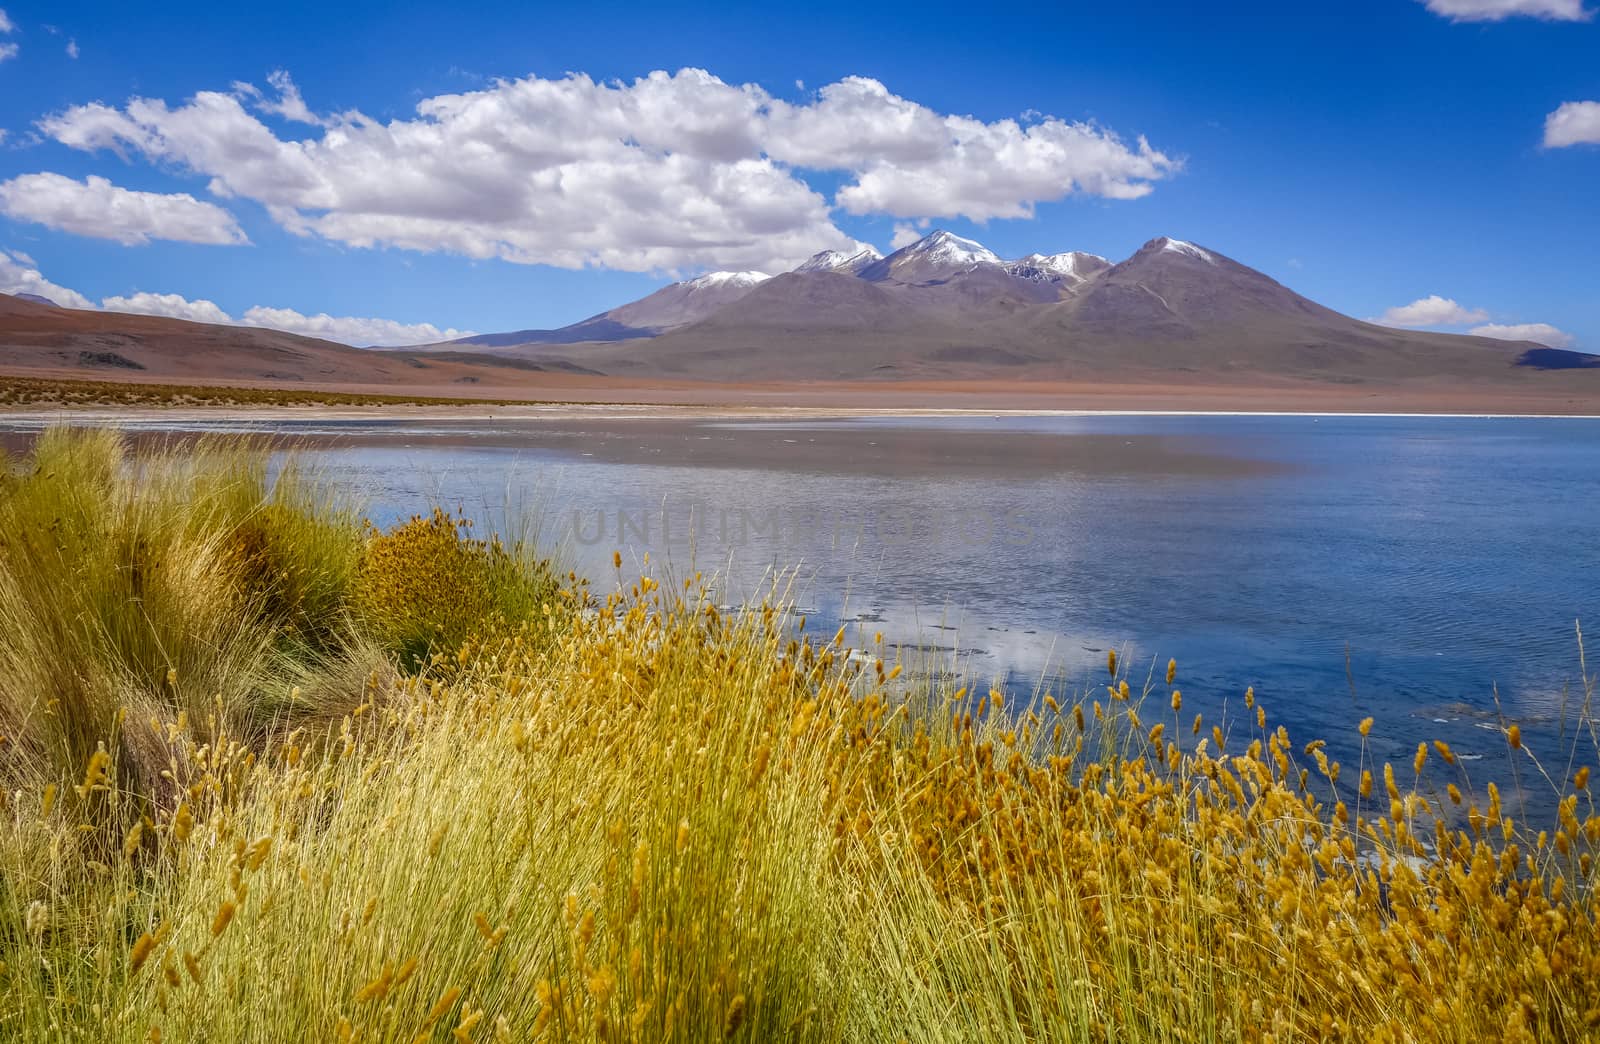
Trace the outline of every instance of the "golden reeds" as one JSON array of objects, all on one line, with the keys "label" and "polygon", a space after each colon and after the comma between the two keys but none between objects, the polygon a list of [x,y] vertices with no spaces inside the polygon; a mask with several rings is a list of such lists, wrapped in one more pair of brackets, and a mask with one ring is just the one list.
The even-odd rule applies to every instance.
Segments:
[{"label": "golden reeds", "polygon": [[[623,579],[606,597],[575,581],[515,620],[503,615],[451,649],[375,679],[342,713],[245,730],[213,701],[174,710],[133,747],[96,733],[116,716],[80,722],[75,761],[29,762],[0,820],[0,1035],[17,1039],[466,1041],[1429,1040],[1580,1041],[1600,1035],[1600,934],[1594,876],[1600,821],[1588,788],[1592,751],[1574,760],[1548,823],[1517,823],[1495,783],[1473,788],[1449,745],[1408,738],[1410,775],[1372,757],[1373,720],[1359,722],[1361,762],[1343,768],[1325,743],[1296,744],[1250,692],[1245,719],[1183,730],[1175,662],[1147,704],[1109,652],[1107,685],[1078,699],[930,688],[877,656],[850,657],[843,633],[813,641],[785,625],[780,595],[738,611],[719,610],[702,589]],[[437,563],[494,552],[438,515],[386,545]],[[1507,723],[1507,753],[1528,763],[1540,741]],[[131,787],[128,758],[159,767],[148,790]],[[163,686],[184,685],[209,669],[193,657]]]}]

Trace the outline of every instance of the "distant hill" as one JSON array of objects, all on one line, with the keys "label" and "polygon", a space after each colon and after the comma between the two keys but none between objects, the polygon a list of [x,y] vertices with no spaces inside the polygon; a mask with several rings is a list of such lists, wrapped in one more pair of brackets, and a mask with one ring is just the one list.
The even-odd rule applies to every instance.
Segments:
[{"label": "distant hill", "polygon": [[762,272],[715,272],[690,280],[674,283],[639,300],[607,311],[563,328],[548,330],[535,329],[465,337],[447,343],[458,346],[499,347],[522,344],[567,344],[596,341],[619,341],[650,337],[713,315],[722,307],[739,299],[769,277]]},{"label": "distant hill", "polygon": [[565,328],[480,335],[434,346],[367,350],[255,327],[209,325],[167,318],[58,307],[54,303],[0,295],[0,372],[154,383],[267,385],[453,396],[675,402],[999,401],[1046,404],[1076,395],[1181,404],[1188,392],[1209,402],[1248,401],[1256,408],[1324,402],[1355,409],[1377,396],[1426,408],[1496,409],[1513,401],[1532,411],[1600,412],[1600,357],[1539,344],[1387,328],[1341,315],[1207,246],[1161,236],[1118,263],[1080,251],[1005,259],[972,240],[939,231],[890,254],[825,252],[787,273],[719,272],[680,282]]},{"label": "distant hill", "polygon": [[1285,380],[1356,384],[1422,380],[1523,381],[1539,371],[1584,369],[1592,357],[1525,342],[1387,328],[1345,316],[1212,249],[1166,236],[1154,239],[1119,264],[1088,253],[1034,254],[1009,262],[975,241],[939,230],[885,257],[824,251],[791,273],[756,280],[719,272],[673,286],[575,325],[525,340],[519,334],[491,335],[467,340],[527,360],[578,365],[608,375],[722,381],[910,380],[1179,381],[1218,383]]},{"label": "distant hill", "polygon": [[297,386],[397,386],[471,384],[511,379],[512,370],[548,367],[524,361],[473,357],[466,362],[444,358],[419,359],[403,353],[379,352],[262,328],[206,324],[163,317],[65,308],[24,295],[0,295],[0,372],[168,383],[233,383]]}]

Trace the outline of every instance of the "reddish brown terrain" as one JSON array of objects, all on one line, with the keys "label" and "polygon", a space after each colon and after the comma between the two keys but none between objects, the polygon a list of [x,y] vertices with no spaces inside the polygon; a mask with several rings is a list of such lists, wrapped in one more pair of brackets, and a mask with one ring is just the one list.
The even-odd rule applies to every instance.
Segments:
[{"label": "reddish brown terrain", "polygon": [[937,234],[875,263],[807,267],[766,280],[725,273],[671,286],[644,299],[559,330],[529,330],[408,349],[370,350],[263,329],[73,309],[0,295],[0,376],[123,383],[281,389],[473,400],[753,407],[1523,413],[1600,414],[1600,358],[1525,342],[1392,329],[1343,316],[1216,252],[1163,237],[1118,264],[1075,254],[1008,262],[971,259],[978,244]]}]

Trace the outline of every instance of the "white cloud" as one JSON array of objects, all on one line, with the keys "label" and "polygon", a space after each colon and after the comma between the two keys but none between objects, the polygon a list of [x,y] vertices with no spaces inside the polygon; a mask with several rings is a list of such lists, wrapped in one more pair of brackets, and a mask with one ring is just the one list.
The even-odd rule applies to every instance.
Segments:
[{"label": "white cloud", "polygon": [[1573,336],[1549,324],[1543,323],[1527,323],[1523,324],[1484,324],[1466,331],[1470,334],[1506,340],[1529,341],[1556,348],[1572,348],[1576,342]]},{"label": "white cloud", "polygon": [[191,301],[177,294],[160,294],[139,292],[129,296],[115,296],[102,299],[101,308],[108,311],[168,317],[206,323],[229,324],[233,322],[230,316],[212,301],[204,299]]},{"label": "white cloud", "polygon": [[[1050,118],[1029,125],[940,114],[892,94],[878,82],[856,77],[831,85],[801,105],[777,100],[757,85],[728,85],[705,71],[690,69],[654,73],[630,82],[597,82],[584,75],[499,81],[484,90],[426,98],[413,118],[379,122],[356,112],[320,117],[310,112],[287,74],[270,78],[279,100],[262,103],[260,91],[241,84],[234,93],[202,92],[176,108],[161,100],[135,99],[120,109],[94,103],[41,120],[42,131],[71,148],[132,152],[206,176],[213,194],[255,200],[290,231],[362,247],[386,246],[566,267],[600,266],[631,271],[672,271],[701,268],[782,270],[823,248],[847,249],[853,241],[832,223],[831,208],[905,218],[963,216],[977,220],[1028,215],[1038,203],[1080,193],[1123,199],[1142,195],[1179,165],[1141,141],[1131,147],[1102,127]],[[283,139],[246,108],[247,103],[320,128],[304,139]],[[802,170],[843,172],[845,184],[831,203],[802,179]]]},{"label": "white cloud", "polygon": [[1481,309],[1469,309],[1450,299],[1433,295],[1402,306],[1388,309],[1382,316],[1369,321],[1396,327],[1472,327],[1464,332],[1469,334],[1508,340],[1527,340],[1558,348],[1573,347],[1574,337],[1553,326],[1543,323],[1504,324],[1487,322],[1490,313]]},{"label": "white cloud", "polygon": [[0,9],[0,33],[9,33],[13,31],[15,27],[13,22],[9,18],[4,9]]},{"label": "white cloud", "polygon": [[32,260],[24,255],[0,250],[0,293],[13,294],[32,294],[44,297],[64,307],[92,309],[95,305],[87,298],[78,292],[51,282],[43,277]]},{"label": "white cloud", "polygon": [[152,238],[204,244],[237,244],[249,242],[229,212],[214,204],[198,200],[188,194],[162,194],[123,189],[102,177],[92,176],[81,182],[52,172],[18,176],[0,184],[0,211],[13,219],[30,221],[75,234],[116,240],[126,245],[147,244]]},{"label": "white cloud", "polygon": [[1423,0],[1430,11],[1460,22],[1500,21],[1508,18],[1522,16],[1555,21],[1586,21],[1594,14],[1584,6],[1584,0]]},{"label": "white cloud", "polygon": [[259,111],[277,115],[289,120],[322,127],[326,123],[310,110],[288,72],[283,70],[276,70],[267,75],[268,84],[278,92],[278,100],[268,100],[254,84],[242,81],[235,81],[232,86],[235,93],[250,100],[253,107]]},{"label": "white cloud", "polygon": [[263,103],[260,107],[265,111],[272,112],[290,120],[315,125],[321,125],[322,121],[311,112],[287,71],[277,69],[268,75],[268,83],[279,92],[279,101]]},{"label": "white cloud", "polygon": [[893,232],[890,243],[891,250],[898,250],[915,242],[923,237],[924,233],[917,228],[914,224],[901,222],[894,225]]},{"label": "white cloud", "polygon": [[[108,311],[167,317],[205,323],[268,328],[360,346],[396,346],[437,342],[471,335],[472,331],[438,327],[430,323],[404,323],[387,319],[363,317],[336,317],[325,314],[307,315],[291,309],[253,306],[236,320],[214,302],[206,299],[191,300],[175,293],[137,292],[129,295],[104,297],[98,308]],[[66,307],[93,310],[97,305],[81,293],[46,280],[28,255],[0,250],[0,294],[32,293]]]},{"label": "white cloud", "polygon": [[101,300],[103,310],[168,317],[214,324],[248,326],[272,329],[359,346],[375,345],[396,346],[437,342],[471,335],[472,331],[441,328],[429,323],[409,324],[381,318],[331,316],[325,313],[307,315],[292,309],[255,306],[248,309],[240,319],[235,319],[213,302],[205,299],[189,300],[178,294],[161,294],[141,292],[129,296],[109,297]]},{"label": "white cloud", "polygon": [[1139,198],[1152,191],[1152,183],[1175,172],[1181,164],[1154,149],[1141,137],[1132,148],[1113,133],[1095,125],[1048,117],[1025,126],[1010,118],[989,123],[967,116],[944,115],[891,93],[875,79],[851,77],[823,88],[815,101],[801,107],[773,101],[769,118],[768,152],[777,159],[812,169],[843,168],[855,173],[855,182],[840,189],[836,202],[852,214],[884,213],[899,217],[964,217],[974,220],[1032,217],[1036,203],[1058,200],[1076,192],[1115,199]]},{"label": "white cloud", "polygon": [[1485,322],[1490,315],[1482,309],[1469,309],[1452,300],[1436,295],[1431,295],[1406,305],[1389,308],[1383,315],[1371,321],[1385,325],[1399,327],[1458,326]]},{"label": "white cloud", "polygon": [[409,324],[379,318],[334,317],[324,313],[306,315],[291,309],[255,306],[245,312],[242,322],[246,325],[265,327],[355,345],[373,345],[394,346],[429,343],[469,336],[473,332],[449,328],[441,329],[430,323]]},{"label": "white cloud", "polygon": [[65,52],[69,58],[76,60],[80,54],[79,46],[74,38],[69,40],[65,48]]},{"label": "white cloud", "polygon": [[331,316],[325,313],[307,315],[292,309],[252,306],[237,320],[212,301],[204,299],[189,300],[181,295],[140,292],[131,295],[104,298],[100,304],[104,310],[166,317],[215,324],[261,327],[359,346],[373,345],[394,346],[437,342],[471,335],[471,331],[441,328],[429,323],[410,324],[381,318]]},{"label": "white cloud", "polygon": [[0,63],[13,58],[19,53],[19,45],[12,43],[4,43],[0,45]]},{"label": "white cloud", "polygon": [[1600,144],[1600,101],[1579,101],[1564,103],[1546,117],[1543,143],[1547,147],[1562,147],[1583,144]]}]

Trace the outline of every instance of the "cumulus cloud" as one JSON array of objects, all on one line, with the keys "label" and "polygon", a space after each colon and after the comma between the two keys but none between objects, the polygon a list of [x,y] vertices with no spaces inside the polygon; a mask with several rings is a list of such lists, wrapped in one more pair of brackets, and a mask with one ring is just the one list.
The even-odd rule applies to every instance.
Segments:
[{"label": "cumulus cloud", "polygon": [[1467,331],[1470,334],[1506,340],[1521,341],[1530,341],[1554,348],[1571,348],[1576,344],[1575,337],[1547,323],[1491,324],[1477,326]]},{"label": "cumulus cloud", "polygon": [[1153,149],[1142,137],[1131,147],[1111,132],[1092,124],[1047,117],[1026,126],[1010,118],[989,123],[967,116],[944,115],[893,94],[875,79],[851,77],[821,89],[815,101],[800,107],[774,101],[769,112],[768,154],[799,167],[849,169],[856,180],[840,189],[835,202],[852,214],[887,214],[899,217],[964,217],[974,220],[1032,217],[1036,203],[1058,200],[1075,192],[1115,199],[1135,199],[1152,192],[1152,183],[1178,170],[1178,162]]},{"label": "cumulus cloud", "polygon": [[69,39],[64,51],[70,59],[77,60],[80,55],[80,51],[78,43],[75,39]]},{"label": "cumulus cloud", "polygon": [[144,244],[154,239],[210,244],[237,244],[249,241],[230,213],[218,205],[198,200],[187,193],[165,194],[128,190],[92,174],[82,182],[52,172],[18,176],[0,184],[0,212],[14,219],[29,221],[79,235],[116,240],[126,245]]},{"label": "cumulus cloud", "polygon": [[915,242],[924,237],[925,233],[916,225],[909,223],[895,223],[890,243],[891,250],[898,250]]},{"label": "cumulus cloud", "polygon": [[1405,305],[1388,309],[1382,316],[1369,321],[1395,327],[1472,327],[1464,332],[1469,334],[1507,340],[1526,340],[1557,348],[1571,348],[1576,341],[1571,335],[1549,324],[1541,323],[1502,324],[1489,322],[1489,313],[1482,309],[1466,308],[1454,300],[1432,295]]},{"label": "cumulus cloud", "polygon": [[288,120],[318,126],[324,125],[324,121],[312,112],[288,72],[284,70],[275,70],[267,76],[268,83],[278,94],[277,99],[269,99],[253,84],[237,80],[233,85],[234,93],[251,99],[253,107],[260,111],[280,116]]},{"label": "cumulus cloud", "polygon": [[9,33],[13,31],[15,27],[13,22],[9,18],[4,9],[0,9],[0,33]]},{"label": "cumulus cloud", "polygon": [[1585,7],[1584,0],[1423,0],[1430,11],[1459,22],[1499,21],[1514,17],[1530,17],[1554,21],[1586,21],[1594,14]]},{"label": "cumulus cloud", "polygon": [[1452,300],[1435,294],[1402,306],[1391,307],[1372,322],[1395,327],[1460,326],[1484,322],[1489,319],[1489,314],[1481,309],[1469,309]]},{"label": "cumulus cloud", "polygon": [[[210,299],[188,299],[177,293],[137,292],[127,295],[104,297],[98,307],[102,310],[173,318],[198,322],[268,328],[360,346],[397,346],[437,342],[471,335],[473,331],[442,328],[430,323],[407,323],[373,317],[337,317],[326,314],[307,315],[291,309],[253,306],[237,320]],[[0,250],[0,294],[37,294],[65,307],[93,310],[97,305],[85,295],[45,279],[30,258],[21,252]]]},{"label": "cumulus cloud", "polygon": [[56,284],[43,277],[32,260],[23,254],[0,250],[0,293],[12,294],[32,294],[46,298],[61,306],[75,308],[94,308],[93,303],[88,298],[74,290]]},{"label": "cumulus cloud", "polygon": [[[140,97],[119,108],[96,103],[76,107],[40,121],[43,132],[69,147],[137,154],[205,176],[214,195],[256,200],[288,231],[361,247],[386,246],[569,267],[599,266],[636,272],[707,268],[782,270],[823,248],[848,249],[853,241],[832,223],[832,209],[904,217],[1026,217],[1037,204],[1077,193],[1113,198],[1137,198],[1180,165],[1140,139],[1131,145],[1099,125],[1045,118],[1027,123],[945,115],[893,94],[878,81],[855,77],[830,85],[798,105],[777,99],[758,86],[728,84],[700,69],[654,73],[629,82],[597,82],[584,75],[499,81],[482,90],[426,98],[412,118],[380,122],[357,112],[317,117],[285,74],[268,79],[278,99],[267,103],[256,88],[200,93],[179,106]],[[306,138],[279,137],[249,106],[318,127]],[[830,201],[804,181],[802,170],[842,174],[842,186]]]},{"label": "cumulus cloud", "polygon": [[1548,115],[1545,122],[1544,143],[1546,147],[1563,147],[1584,144],[1600,144],[1600,102],[1594,101],[1566,102]]},{"label": "cumulus cloud", "polygon": [[15,57],[20,51],[19,45],[12,43],[0,43],[0,63]]},{"label": "cumulus cloud", "polygon": [[229,324],[234,322],[227,313],[212,301],[205,299],[189,300],[177,294],[162,294],[139,292],[128,296],[115,296],[102,299],[101,308],[110,311],[168,317],[206,323]]},{"label": "cumulus cloud", "polygon": [[471,335],[472,331],[438,327],[430,323],[404,323],[388,319],[365,317],[336,317],[323,313],[308,315],[292,309],[253,305],[237,320],[212,301],[205,299],[189,300],[181,295],[141,292],[130,295],[104,298],[100,304],[103,310],[168,317],[206,323],[267,328],[354,345],[398,346],[437,342]]},{"label": "cumulus cloud", "polygon": [[471,336],[472,331],[438,327],[430,323],[408,324],[381,318],[335,317],[324,313],[309,315],[290,309],[255,306],[246,311],[241,322],[245,325],[264,327],[355,345],[396,346],[429,343]]}]

